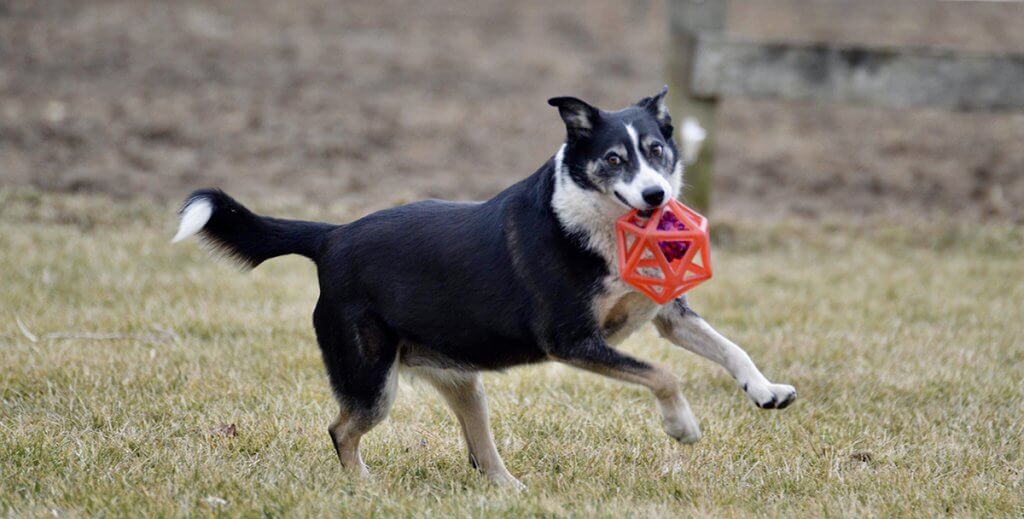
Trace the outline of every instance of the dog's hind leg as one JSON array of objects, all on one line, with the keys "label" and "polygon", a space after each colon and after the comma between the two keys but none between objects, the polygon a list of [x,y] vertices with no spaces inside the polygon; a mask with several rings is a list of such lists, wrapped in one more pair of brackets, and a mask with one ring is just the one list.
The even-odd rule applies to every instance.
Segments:
[{"label": "dog's hind leg", "polygon": [[340,411],[328,430],[340,462],[345,469],[359,476],[368,477],[369,473],[359,453],[359,444],[362,436],[386,418],[393,403],[397,388],[397,337],[378,320],[363,313],[333,310],[328,311],[323,304],[318,304],[314,317],[314,323],[330,380],[340,407]]},{"label": "dog's hind leg", "polygon": [[509,473],[496,448],[489,420],[487,403],[482,382],[478,373],[449,370],[422,369],[416,372],[438,390],[456,416],[461,426],[468,447],[470,463],[491,481],[499,485],[525,490],[525,486]]},{"label": "dog's hind leg", "polygon": [[328,431],[340,462],[346,470],[361,477],[368,478],[370,474],[359,452],[359,445],[362,437],[374,427],[386,418],[393,403],[397,388],[397,370],[393,368],[386,376],[381,392],[372,400],[350,400],[343,395],[338,395],[340,411],[329,427]]},{"label": "dog's hind leg", "polygon": [[343,408],[329,427],[328,431],[340,462],[343,467],[353,473],[365,478],[369,478],[369,472],[359,452],[359,443],[363,434],[368,430],[351,412]]},{"label": "dog's hind leg", "polygon": [[620,352],[610,347],[601,338],[592,338],[569,346],[555,349],[551,354],[555,359],[570,365],[615,379],[641,385],[649,389],[654,394],[666,433],[681,443],[693,443],[699,440],[702,434],[699,426],[686,399],[682,393],[680,380],[666,368],[640,360]]}]

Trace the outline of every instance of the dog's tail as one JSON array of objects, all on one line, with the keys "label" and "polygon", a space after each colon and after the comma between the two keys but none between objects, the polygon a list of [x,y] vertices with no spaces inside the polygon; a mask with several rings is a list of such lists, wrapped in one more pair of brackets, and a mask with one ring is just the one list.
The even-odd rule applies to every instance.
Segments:
[{"label": "dog's tail", "polygon": [[180,225],[171,243],[177,242],[198,233],[200,237],[218,249],[247,267],[252,268],[268,259],[287,254],[298,254],[315,260],[326,233],[338,226],[322,223],[279,219],[256,215],[219,189],[202,189],[194,192],[187,198],[180,212]]}]

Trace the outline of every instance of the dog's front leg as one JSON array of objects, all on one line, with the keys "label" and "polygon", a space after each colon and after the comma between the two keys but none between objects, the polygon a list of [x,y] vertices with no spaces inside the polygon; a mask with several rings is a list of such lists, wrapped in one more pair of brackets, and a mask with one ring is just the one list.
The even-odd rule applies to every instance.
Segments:
[{"label": "dog's front leg", "polygon": [[551,354],[555,359],[575,367],[620,380],[644,386],[651,390],[655,397],[663,419],[663,427],[671,437],[683,443],[693,443],[700,439],[701,431],[687,401],[682,393],[680,380],[665,368],[643,361],[622,353],[608,346],[603,339],[594,337],[557,348]]},{"label": "dog's front leg", "polygon": [[789,385],[771,383],[759,370],[744,350],[720,334],[703,319],[688,307],[684,298],[680,298],[663,308],[655,319],[655,324],[662,336],[674,343],[721,365],[735,378],[737,382],[758,407],[765,409],[782,409],[792,403],[796,397],[796,389]]}]

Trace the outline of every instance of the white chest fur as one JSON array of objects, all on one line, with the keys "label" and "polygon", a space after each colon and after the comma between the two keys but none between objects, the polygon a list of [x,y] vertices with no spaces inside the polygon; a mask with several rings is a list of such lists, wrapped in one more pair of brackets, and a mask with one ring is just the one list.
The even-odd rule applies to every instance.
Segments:
[{"label": "white chest fur", "polygon": [[616,344],[631,334],[644,324],[654,318],[660,306],[628,285],[621,279],[616,258],[615,220],[623,211],[622,207],[602,194],[582,189],[571,180],[563,169],[562,160],[565,146],[555,156],[555,186],[552,203],[555,213],[568,231],[578,233],[585,241],[588,248],[601,256],[608,266],[609,274],[603,281],[598,295],[593,302],[594,320],[599,323],[609,343]]}]

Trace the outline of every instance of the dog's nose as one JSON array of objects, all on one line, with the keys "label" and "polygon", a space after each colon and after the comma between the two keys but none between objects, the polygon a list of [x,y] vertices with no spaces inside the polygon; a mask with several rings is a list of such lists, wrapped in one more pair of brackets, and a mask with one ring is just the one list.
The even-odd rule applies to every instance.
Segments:
[{"label": "dog's nose", "polygon": [[665,193],[661,187],[656,186],[647,188],[642,191],[642,197],[645,202],[652,206],[659,206],[664,199]]}]

